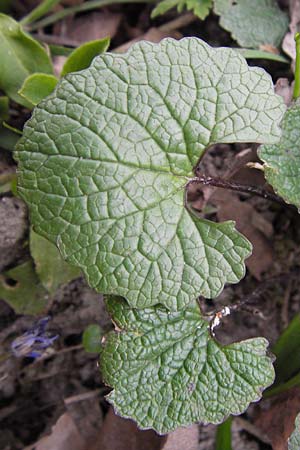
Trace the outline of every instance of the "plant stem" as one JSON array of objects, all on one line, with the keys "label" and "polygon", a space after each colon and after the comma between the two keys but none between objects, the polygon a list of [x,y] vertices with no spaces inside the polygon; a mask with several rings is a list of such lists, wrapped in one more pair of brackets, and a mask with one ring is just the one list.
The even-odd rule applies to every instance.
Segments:
[{"label": "plant stem", "polygon": [[286,382],[276,386],[274,388],[270,388],[264,392],[263,396],[264,398],[268,398],[282,393],[292,388],[293,387],[300,386],[300,373],[296,374],[296,375]]},{"label": "plant stem", "polygon": [[66,8],[51,15],[33,24],[28,27],[30,31],[36,30],[43,27],[50,25],[70,15],[94,9],[100,7],[102,7],[114,4],[131,3],[147,3],[147,0],[92,0],[72,7]]},{"label": "plant stem", "polygon": [[199,304],[200,309],[202,317],[209,321],[210,325],[209,326],[210,333],[213,338],[215,337],[214,329],[221,324],[222,319],[227,316],[236,311],[242,310],[258,316],[263,320],[267,320],[260,310],[251,305],[259,300],[266,291],[278,283],[294,278],[299,279],[299,269],[294,269],[289,272],[285,272],[274,276],[260,282],[257,288],[250,293],[246,295],[240,300],[233,304],[224,306],[220,309],[212,312],[206,313],[202,311],[200,303]]},{"label": "plant stem", "polygon": [[242,48],[232,48],[239,53],[247,59],[260,59],[271,60],[284,63],[287,64],[289,63],[289,60],[283,56],[278,54],[271,53],[266,51],[252,49]]},{"label": "plant stem", "polygon": [[23,25],[26,25],[35,21],[41,17],[46,14],[55,6],[61,1],[59,0],[44,0],[35,8],[27,15],[21,19],[20,23]]},{"label": "plant stem", "polygon": [[300,33],[296,33],[295,36],[296,52],[295,71],[295,78],[294,85],[293,98],[296,99],[300,96]]},{"label": "plant stem", "polygon": [[230,190],[248,194],[255,195],[259,196],[266,199],[277,203],[283,206],[294,209],[294,207],[288,204],[282,199],[276,195],[262,188],[257,186],[241,184],[233,181],[229,181],[218,178],[214,178],[202,174],[193,178],[192,178],[188,184],[195,183],[200,183],[204,185],[216,187]]}]

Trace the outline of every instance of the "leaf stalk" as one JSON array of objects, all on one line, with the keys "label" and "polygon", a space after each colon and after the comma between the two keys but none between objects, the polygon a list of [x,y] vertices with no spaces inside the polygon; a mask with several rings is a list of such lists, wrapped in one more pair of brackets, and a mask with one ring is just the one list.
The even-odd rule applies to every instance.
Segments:
[{"label": "leaf stalk", "polygon": [[299,98],[300,94],[300,33],[296,33],[295,36],[296,52],[295,71],[295,77],[293,95],[293,99],[295,99]]},{"label": "leaf stalk", "polygon": [[219,178],[213,178],[209,176],[202,174],[193,178],[192,178],[188,184],[193,183],[197,183],[202,184],[207,186],[211,186],[219,188],[226,189],[238,192],[243,193],[259,196],[266,199],[277,203],[283,206],[294,209],[292,205],[287,204],[285,201],[275,194],[264,189],[258,186],[248,185],[243,184],[235,182],[230,180],[226,180]]}]

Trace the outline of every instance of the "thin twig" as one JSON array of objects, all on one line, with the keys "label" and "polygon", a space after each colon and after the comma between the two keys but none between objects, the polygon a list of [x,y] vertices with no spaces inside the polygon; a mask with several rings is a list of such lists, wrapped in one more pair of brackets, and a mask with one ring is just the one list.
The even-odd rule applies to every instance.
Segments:
[{"label": "thin twig", "polygon": [[[191,23],[197,19],[197,17],[190,13],[187,13],[182,15],[175,19],[160,26],[154,29],[164,33],[170,33],[185,26],[186,26]],[[113,49],[112,51],[118,53],[122,53],[128,50],[129,47],[143,39],[143,35],[139,37],[126,42],[123,44]]]},{"label": "thin twig", "polygon": [[236,417],[235,416],[234,421],[239,427],[255,437],[265,444],[271,444],[271,442],[268,436],[264,433],[260,431],[257,427],[246,420],[240,417]]},{"label": "thin twig", "polygon": [[291,209],[295,210],[295,207],[286,203],[285,201],[278,196],[260,187],[251,185],[247,185],[239,183],[233,181],[229,181],[219,178],[213,178],[209,176],[203,174],[199,174],[199,176],[193,177],[188,183],[188,185],[196,183],[202,184],[206,186],[211,186],[219,188],[226,189],[242,193],[258,196],[276,203]]},{"label": "thin twig", "polygon": [[288,317],[289,301],[291,294],[293,282],[293,280],[289,279],[284,295],[282,304],[281,313],[281,325],[282,329],[285,329],[288,325],[289,322]]},{"label": "thin twig", "polygon": [[28,25],[28,30],[33,31],[45,27],[61,20],[68,16],[81,12],[87,11],[98,8],[115,4],[138,3],[147,3],[147,0],[92,0],[87,2],[60,10],[32,24]]},{"label": "thin twig", "polygon": [[243,310],[255,314],[260,315],[261,318],[265,319],[262,313],[256,308],[252,308],[249,304],[259,300],[263,293],[272,286],[277,283],[284,280],[288,279],[290,280],[295,277],[299,278],[299,270],[297,269],[287,273],[283,273],[269,278],[261,282],[259,286],[249,294],[242,299],[235,303],[231,305],[223,306],[220,310],[204,314],[202,312],[203,318],[209,319],[210,325],[210,332],[213,338],[215,335],[214,329],[219,326],[223,317],[230,315],[232,311]]},{"label": "thin twig", "polygon": [[39,32],[40,33],[35,33],[31,35],[33,38],[38,40],[39,41],[44,42],[50,44],[66,46],[71,47],[77,47],[81,45],[81,43],[79,42],[64,36],[52,35],[47,34]]},{"label": "thin twig", "polygon": [[158,31],[159,30],[163,32],[171,32],[189,25],[198,19],[198,17],[191,13],[186,13],[169,22],[166,23],[158,27]]}]

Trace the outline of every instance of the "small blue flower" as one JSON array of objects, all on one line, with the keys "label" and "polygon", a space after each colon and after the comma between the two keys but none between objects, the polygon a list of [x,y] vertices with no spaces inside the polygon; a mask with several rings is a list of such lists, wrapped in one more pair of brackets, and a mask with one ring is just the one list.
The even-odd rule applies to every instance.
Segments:
[{"label": "small blue flower", "polygon": [[52,335],[45,331],[50,318],[51,317],[47,316],[38,321],[34,326],[22,335],[16,338],[11,344],[11,349],[13,354],[17,357],[26,357],[39,358],[44,354],[46,349],[52,345],[54,341],[58,338],[58,335]]}]

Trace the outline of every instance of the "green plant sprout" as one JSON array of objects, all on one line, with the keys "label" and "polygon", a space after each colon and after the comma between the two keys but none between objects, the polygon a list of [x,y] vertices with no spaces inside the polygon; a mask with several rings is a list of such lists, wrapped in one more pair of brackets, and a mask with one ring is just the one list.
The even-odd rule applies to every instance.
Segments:
[{"label": "green plant sprout", "polygon": [[296,33],[295,37],[296,51],[295,70],[295,77],[293,94],[293,98],[295,99],[299,98],[300,94],[300,33]]}]

